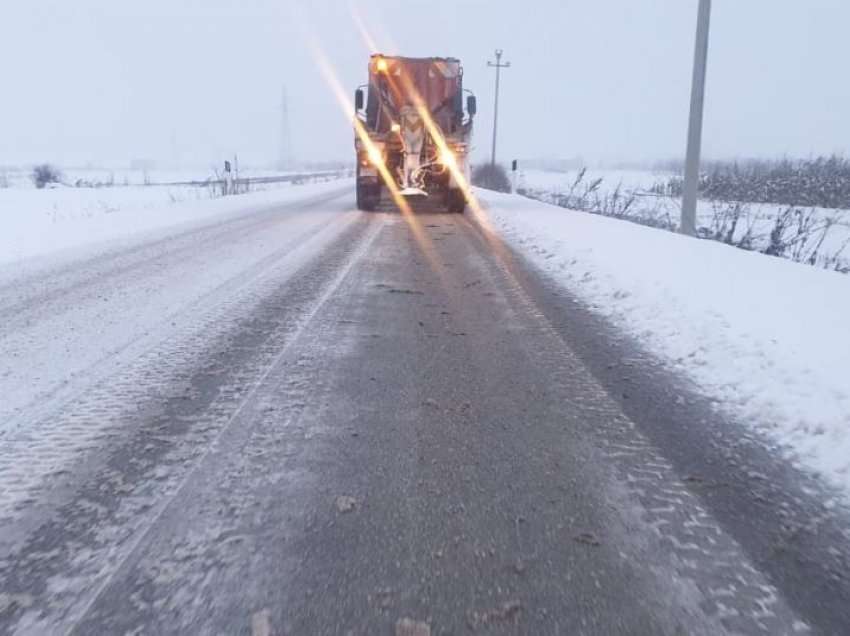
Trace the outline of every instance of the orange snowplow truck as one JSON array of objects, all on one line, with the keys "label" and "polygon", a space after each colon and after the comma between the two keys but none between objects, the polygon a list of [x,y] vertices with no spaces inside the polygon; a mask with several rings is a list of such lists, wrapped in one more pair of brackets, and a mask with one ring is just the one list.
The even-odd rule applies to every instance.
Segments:
[{"label": "orange snowplow truck", "polygon": [[[465,191],[452,173],[455,165],[468,182],[469,170],[467,158],[476,108],[476,97],[469,93],[464,111],[463,69],[459,60],[452,58],[410,58],[376,54],[371,56],[369,64],[369,84],[358,88],[355,94],[355,115],[359,119],[372,142],[371,149],[355,134],[355,147],[357,155],[357,205],[360,210],[373,210],[380,204],[387,174],[404,198],[434,198],[450,212],[462,213],[467,203]],[[431,132],[442,135],[445,145],[436,143]],[[426,117],[432,121],[436,131],[425,121]]]}]

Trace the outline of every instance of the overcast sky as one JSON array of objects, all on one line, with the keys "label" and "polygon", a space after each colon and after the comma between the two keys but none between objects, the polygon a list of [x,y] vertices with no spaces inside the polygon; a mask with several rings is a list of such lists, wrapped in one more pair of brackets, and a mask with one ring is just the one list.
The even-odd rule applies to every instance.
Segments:
[{"label": "overcast sky", "polygon": [[[685,142],[697,0],[309,0],[41,0],[37,2],[1,0],[0,51],[3,90],[0,94],[0,164],[49,160],[67,164],[91,161],[121,164],[136,156],[204,164],[236,150],[245,164],[274,161],[279,151],[281,86],[288,88],[293,153],[304,160],[351,159],[352,132],[305,45],[305,33],[315,32],[343,84],[352,90],[365,80],[368,51],[352,19],[352,4],[381,48],[395,54],[457,56],[465,65],[465,85],[479,95],[476,152],[480,158],[488,154],[492,122],[493,72],[485,63],[499,46],[513,66],[503,73],[499,158],[582,156],[589,160],[640,160],[682,156]],[[706,106],[705,154],[713,157],[807,155],[850,151],[850,85],[845,67],[850,56],[850,3],[845,0],[714,0]]]}]

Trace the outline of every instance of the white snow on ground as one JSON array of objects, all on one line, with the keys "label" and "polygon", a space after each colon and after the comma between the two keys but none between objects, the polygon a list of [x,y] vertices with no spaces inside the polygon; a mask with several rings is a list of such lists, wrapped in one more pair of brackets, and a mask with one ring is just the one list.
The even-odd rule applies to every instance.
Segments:
[{"label": "white snow on ground", "polygon": [[[619,186],[622,190],[631,191],[637,191],[647,190],[657,183],[665,181],[671,177],[672,173],[660,171],[638,170],[600,169],[588,168],[582,182],[588,183],[598,179],[602,179],[601,192],[610,192]],[[567,192],[578,176],[580,170],[572,170],[561,172],[533,169],[535,170],[521,170],[519,177],[519,187],[542,189],[557,193]]]},{"label": "white snow on ground", "polygon": [[[218,179],[221,174],[221,166],[211,166],[207,168],[167,168],[135,169],[108,167],[74,168],[56,166],[59,172],[60,181],[67,186],[74,187],[77,183],[103,187],[114,187],[184,182],[201,182]],[[5,168],[0,165],[0,187],[35,189],[31,168]],[[319,172],[319,170],[282,171],[251,167],[244,167],[240,172],[240,177],[269,177],[308,172]]]},{"label": "white snow on ground", "polygon": [[205,187],[177,186],[140,186],[91,188],[59,187],[40,190],[32,188],[0,188],[0,263],[8,262],[110,240],[126,238],[141,232],[167,227],[261,206],[287,202],[328,188],[328,184],[298,185],[281,183],[262,186],[269,188],[235,196],[213,198],[211,191]]},{"label": "white snow on ground", "polygon": [[480,195],[488,205],[487,221],[530,259],[602,315],[610,319],[691,378],[705,394],[716,398],[718,407],[732,413],[779,444],[797,464],[823,475],[850,494],[850,277],[780,259],[596,215],[572,211],[520,197],[487,192]]}]

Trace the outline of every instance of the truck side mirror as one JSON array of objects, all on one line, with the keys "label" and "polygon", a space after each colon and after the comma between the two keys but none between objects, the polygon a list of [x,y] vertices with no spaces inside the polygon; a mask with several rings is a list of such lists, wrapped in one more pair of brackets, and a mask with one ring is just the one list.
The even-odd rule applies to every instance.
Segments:
[{"label": "truck side mirror", "polygon": [[355,92],[355,110],[358,111],[362,110],[364,103],[364,95],[363,90],[358,88]]},{"label": "truck side mirror", "polygon": [[477,111],[477,101],[475,95],[469,95],[467,98],[467,111],[470,116],[474,116]]}]

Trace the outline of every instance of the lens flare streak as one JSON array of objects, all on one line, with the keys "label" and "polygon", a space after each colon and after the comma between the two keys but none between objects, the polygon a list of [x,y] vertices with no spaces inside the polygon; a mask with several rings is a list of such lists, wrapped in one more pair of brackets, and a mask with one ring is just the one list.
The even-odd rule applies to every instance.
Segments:
[{"label": "lens flare streak", "polygon": [[[358,139],[365,149],[369,158],[382,157],[382,152],[371,138],[360,120],[356,115],[353,103],[348,99],[347,95],[337,77],[335,72],[317,44],[314,43],[312,48],[316,60],[323,75],[341,107],[352,122]],[[390,172],[383,161],[373,162],[396,205],[406,214],[411,213],[410,207],[405,199],[401,195]]]},{"label": "lens flare streak", "polygon": [[[403,85],[403,93],[409,95],[417,112],[423,121],[427,130],[438,149],[438,157],[451,157],[452,161],[446,161],[445,164],[455,181],[463,191],[469,206],[477,215],[481,212],[480,206],[465,175],[458,165],[453,152],[449,146],[440,128],[435,122],[423,99],[409,77],[402,73],[401,78]],[[394,85],[394,89],[399,89],[395,84],[395,79],[388,76],[388,80]]]}]

